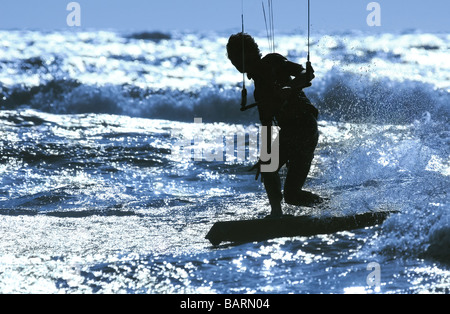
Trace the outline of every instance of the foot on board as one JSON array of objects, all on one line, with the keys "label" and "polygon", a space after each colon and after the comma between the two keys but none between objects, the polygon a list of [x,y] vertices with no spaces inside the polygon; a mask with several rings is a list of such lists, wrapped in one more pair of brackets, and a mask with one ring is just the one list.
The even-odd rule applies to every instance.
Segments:
[{"label": "foot on board", "polygon": [[285,197],[285,201],[287,204],[299,206],[312,207],[321,203],[324,202],[325,199],[313,193],[305,191],[300,191],[296,196],[294,199],[286,198]]},{"label": "foot on board", "polygon": [[264,219],[276,219],[285,218],[294,217],[293,215],[289,214],[280,214],[278,215],[270,214],[266,216],[265,215]]}]

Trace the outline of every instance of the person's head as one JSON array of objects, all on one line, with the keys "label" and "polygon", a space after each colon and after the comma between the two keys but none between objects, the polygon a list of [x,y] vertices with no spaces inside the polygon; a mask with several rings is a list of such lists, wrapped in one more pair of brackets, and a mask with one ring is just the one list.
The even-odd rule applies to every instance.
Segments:
[{"label": "person's head", "polygon": [[[242,73],[251,71],[252,67],[255,63],[261,59],[261,54],[258,46],[253,37],[245,33],[238,33],[230,36],[227,46],[227,54],[229,59],[236,68],[236,69]],[[245,56],[244,64],[245,70],[242,65],[243,62],[243,51]],[[242,48],[244,43],[244,49]]]}]

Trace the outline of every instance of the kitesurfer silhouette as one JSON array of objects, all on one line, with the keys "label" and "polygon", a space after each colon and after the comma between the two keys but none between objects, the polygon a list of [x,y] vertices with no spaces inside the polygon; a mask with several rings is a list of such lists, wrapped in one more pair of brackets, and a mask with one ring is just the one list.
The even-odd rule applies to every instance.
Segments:
[{"label": "kitesurfer silhouette", "polygon": [[[246,73],[248,78],[254,81],[254,96],[258,108],[261,125],[269,127],[276,125],[280,127],[279,140],[279,166],[277,170],[272,172],[262,172],[261,174],[271,207],[271,216],[275,217],[282,216],[282,210],[281,203],[284,196],[285,203],[301,206],[311,206],[323,201],[318,195],[302,190],[311,166],[319,136],[317,123],[318,111],[306,96],[302,89],[312,85],[311,81],[314,79],[314,70],[308,61],[306,69],[301,65],[290,61],[278,53],[271,53],[262,57],[258,46],[253,37],[242,32],[230,36],[227,46],[227,53],[229,59],[239,72]],[[286,164],[288,169],[284,186],[284,193],[282,193],[279,169]],[[259,176],[261,163],[258,163],[255,167]]]}]

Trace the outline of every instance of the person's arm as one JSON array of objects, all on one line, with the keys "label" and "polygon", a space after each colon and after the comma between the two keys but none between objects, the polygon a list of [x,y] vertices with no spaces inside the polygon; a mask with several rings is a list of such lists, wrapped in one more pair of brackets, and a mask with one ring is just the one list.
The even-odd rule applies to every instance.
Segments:
[{"label": "person's arm", "polygon": [[286,65],[286,66],[291,76],[294,76],[294,78],[290,84],[290,87],[296,90],[300,90],[307,87],[312,86],[311,81],[315,78],[314,71],[310,63],[307,63],[307,65],[306,72],[302,65],[288,61],[287,60]]},{"label": "person's arm", "polygon": [[285,99],[289,98],[292,94],[292,93],[296,93],[300,91],[304,88],[309,87],[313,84],[310,82],[315,78],[314,71],[310,63],[307,63],[307,67],[305,72],[305,68],[301,65],[287,60],[285,65],[289,74],[294,77],[294,78],[287,87],[282,88],[280,92],[281,98]]}]

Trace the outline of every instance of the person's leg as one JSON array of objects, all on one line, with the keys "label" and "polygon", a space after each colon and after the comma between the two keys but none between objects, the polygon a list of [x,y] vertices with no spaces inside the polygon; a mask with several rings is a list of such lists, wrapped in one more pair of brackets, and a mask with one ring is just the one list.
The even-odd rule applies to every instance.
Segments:
[{"label": "person's leg", "polygon": [[271,172],[263,173],[263,181],[269,201],[271,208],[271,216],[282,216],[281,200],[282,202],[281,182],[280,177],[278,171],[275,172]]},{"label": "person's leg", "polygon": [[312,158],[295,158],[297,159],[290,160],[286,177],[285,182],[284,191],[285,201],[290,203],[296,198],[299,191],[301,191],[303,186],[305,182],[310,169]]},{"label": "person's leg", "polygon": [[286,203],[299,206],[311,206],[322,201],[320,197],[310,192],[304,191],[302,189],[304,185],[311,167],[315,149],[318,143],[318,137],[317,124],[311,123],[311,126],[299,133],[290,137],[290,149],[287,154],[289,162],[288,163],[288,171],[286,177],[284,188],[284,198]]},{"label": "person's leg", "polygon": [[310,169],[313,158],[313,154],[308,155],[304,155],[299,158],[294,159],[289,161],[289,165],[284,187],[284,196],[285,202],[292,205],[303,206],[312,206],[315,204],[322,202],[322,200],[319,196],[314,194],[310,192],[304,191],[302,189],[305,182]]},{"label": "person's leg", "polygon": [[[271,208],[271,216],[282,216],[282,208],[281,203],[283,198],[281,182],[279,172],[282,166],[286,163],[287,159],[287,147],[285,144],[283,133],[279,133],[279,142],[275,141],[279,146],[277,150],[279,154],[278,158],[279,164],[277,170],[273,172],[269,172],[261,173],[263,182],[264,184]],[[272,146],[272,152],[275,150]]]}]

